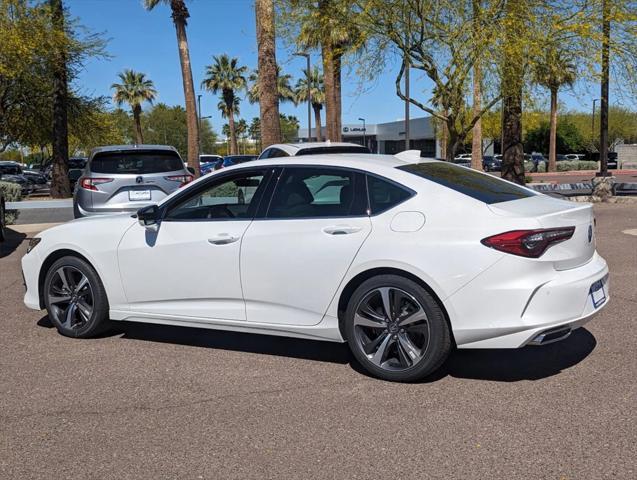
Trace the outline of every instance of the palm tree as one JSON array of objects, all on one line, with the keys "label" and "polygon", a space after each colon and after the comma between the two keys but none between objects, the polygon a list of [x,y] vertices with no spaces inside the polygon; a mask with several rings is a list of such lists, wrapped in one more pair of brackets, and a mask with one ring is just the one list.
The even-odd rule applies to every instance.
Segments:
[{"label": "palm tree", "polygon": [[264,147],[281,142],[281,130],[279,120],[279,102],[277,89],[278,83],[278,67],[276,62],[275,21],[274,5],[273,0],[255,0],[255,7],[258,59],[258,68],[260,72],[258,79],[260,117],[263,128],[263,135],[262,139]]},{"label": "palm tree", "polygon": [[303,70],[303,76],[297,81],[295,89],[296,99],[297,103],[307,102],[308,98],[308,90],[310,90],[311,95],[312,107],[314,112],[316,129],[316,135],[317,141],[322,141],[321,120],[321,110],[325,101],[324,78],[316,65],[312,70],[309,78],[312,89],[308,89],[308,80],[307,69]]},{"label": "palm tree", "polygon": [[[52,171],[51,196],[55,198],[64,198],[71,196],[71,191],[68,176],[68,116],[67,112],[68,98],[68,82],[67,59],[65,47],[59,45],[54,53],[53,60],[53,108]],[[64,6],[61,0],[50,0],[52,26],[59,35],[63,36],[65,29]]]},{"label": "palm tree", "polygon": [[237,154],[237,139],[235,129],[234,115],[237,111],[239,100],[236,95],[237,91],[245,89],[247,84],[245,76],[248,67],[242,66],[238,66],[238,59],[235,57],[231,58],[224,54],[222,55],[213,57],[214,63],[206,67],[206,75],[202,83],[202,87],[215,94],[221,92],[221,100],[219,107],[223,114],[228,120],[230,132],[230,154]]},{"label": "palm tree", "polygon": [[197,111],[192,73],[186,29],[187,20],[190,16],[184,0],[144,0],[145,8],[151,10],[161,3],[170,5],[172,13],[172,18],[175,25],[181,66],[183,86],[185,98],[188,136],[188,165],[194,169],[197,176],[200,174],[199,155],[199,136]]},{"label": "palm tree", "polygon": [[557,120],[558,96],[559,89],[565,86],[572,86],[577,77],[577,67],[565,51],[561,49],[555,44],[549,44],[543,51],[542,56],[535,65],[533,73],[535,83],[549,89],[551,98],[550,103],[550,126],[549,149],[548,171],[552,172],[556,170],[556,142]]},{"label": "palm tree", "polygon": [[133,114],[135,135],[137,144],[143,144],[143,138],[141,124],[142,103],[146,101],[150,103],[154,100],[157,94],[152,81],[146,78],[146,74],[127,69],[118,74],[121,82],[112,84],[111,88],[115,90],[113,97],[114,102],[120,107],[124,102],[130,106]]},{"label": "palm tree", "polygon": [[[296,96],[295,91],[291,86],[292,75],[288,74],[282,74],[279,66],[277,64],[277,84],[278,98],[279,102],[292,102],[296,104]],[[248,77],[249,87],[247,93],[247,99],[252,104],[259,102],[259,94],[258,69],[254,69]]]}]

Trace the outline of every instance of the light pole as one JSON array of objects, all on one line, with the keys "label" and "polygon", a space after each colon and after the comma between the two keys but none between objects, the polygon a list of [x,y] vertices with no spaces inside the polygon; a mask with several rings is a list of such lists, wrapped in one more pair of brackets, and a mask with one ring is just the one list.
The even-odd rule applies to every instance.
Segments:
[{"label": "light pole", "polygon": [[200,156],[202,154],[201,150],[202,134],[202,122],[203,120],[212,118],[212,116],[206,116],[202,117],[201,115],[201,111],[199,111],[199,117],[198,121],[199,131],[199,152]]},{"label": "light pole", "polygon": [[592,131],[591,142],[595,143],[594,142],[595,132],[595,106],[599,99],[595,99],[593,100],[592,113],[592,128],[591,133]]},{"label": "light pole", "polygon": [[363,136],[364,146],[368,147],[367,146],[366,135],[366,123],[364,118],[360,118],[359,116],[358,120],[363,122]]},{"label": "light pole", "polygon": [[201,155],[201,99],[202,95],[198,93],[197,97],[198,105],[197,109],[198,111],[198,121],[197,125],[198,131],[198,155]]},{"label": "light pole", "polygon": [[310,54],[306,52],[298,52],[293,55],[305,57],[307,61],[306,80],[308,92],[308,142],[311,142],[312,137],[311,132],[311,106],[312,102],[311,89],[312,88],[311,75]]}]

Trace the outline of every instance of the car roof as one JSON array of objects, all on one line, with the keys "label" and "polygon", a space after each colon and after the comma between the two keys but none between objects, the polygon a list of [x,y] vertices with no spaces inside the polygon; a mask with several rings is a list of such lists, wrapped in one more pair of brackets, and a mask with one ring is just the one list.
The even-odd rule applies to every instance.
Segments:
[{"label": "car roof", "polygon": [[101,146],[94,148],[91,152],[91,157],[97,153],[109,152],[126,151],[143,151],[150,150],[154,151],[161,150],[170,151],[178,153],[175,147],[167,145],[163,145],[145,144],[141,145],[134,144],[130,145],[115,145]]},{"label": "car roof", "polygon": [[346,146],[351,147],[362,147],[364,146],[355,143],[341,142],[331,142],[328,141],[324,142],[301,142],[297,143],[275,144],[271,145],[266,148],[278,148],[284,151],[294,157],[299,151],[306,149],[318,148],[333,147],[342,147]]}]

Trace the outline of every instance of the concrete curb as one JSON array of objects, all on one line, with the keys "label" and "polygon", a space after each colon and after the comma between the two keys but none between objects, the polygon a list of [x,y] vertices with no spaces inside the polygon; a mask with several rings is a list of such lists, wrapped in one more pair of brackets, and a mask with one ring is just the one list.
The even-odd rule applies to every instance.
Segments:
[{"label": "concrete curb", "polygon": [[48,209],[71,208],[73,207],[73,199],[62,199],[60,200],[36,200],[13,202],[6,202],[6,210],[16,210],[39,209]]},{"label": "concrete curb", "polygon": [[41,223],[37,224],[26,224],[8,225],[7,228],[14,231],[14,232],[26,234],[31,234],[38,233],[45,230],[61,224],[62,223]]}]

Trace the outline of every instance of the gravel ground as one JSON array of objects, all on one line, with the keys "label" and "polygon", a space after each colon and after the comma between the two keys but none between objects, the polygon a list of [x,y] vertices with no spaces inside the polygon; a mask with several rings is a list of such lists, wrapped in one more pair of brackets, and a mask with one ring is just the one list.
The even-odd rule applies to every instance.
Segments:
[{"label": "gravel ground", "polygon": [[637,226],[637,205],[597,205],[598,249],[611,265],[611,302],[595,320],[559,344],[508,351],[457,351],[437,375],[420,384],[392,384],[369,378],[357,369],[344,345],[206,330],[121,323],[118,332],[93,340],[71,340],[56,334],[44,313],[27,310],[22,304],[23,287],[18,263],[26,248],[27,235],[14,234],[0,251],[0,479],[220,479],[427,478],[622,479],[637,478],[636,354],[637,282],[637,237],[621,233]]}]

